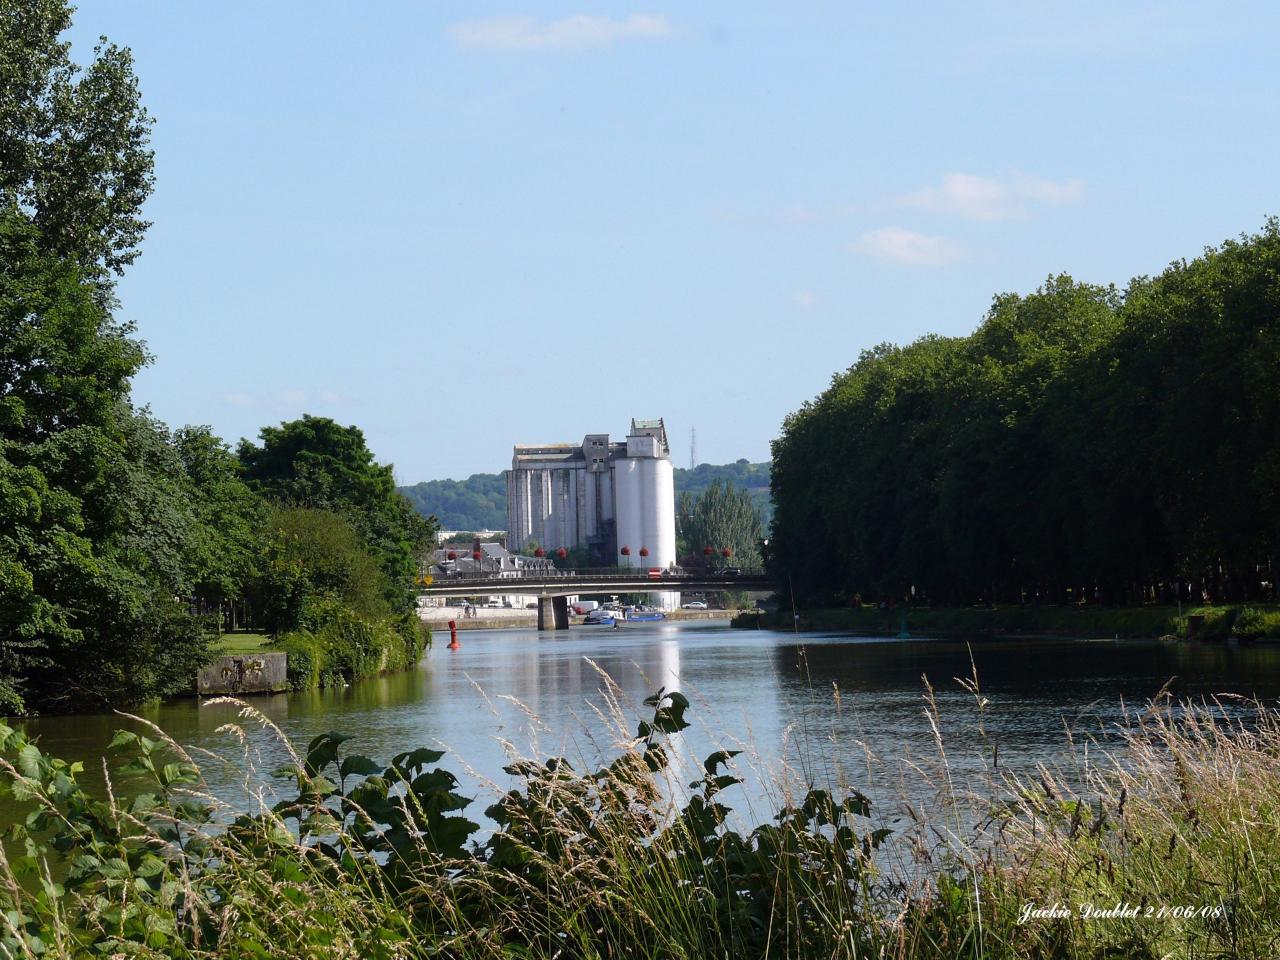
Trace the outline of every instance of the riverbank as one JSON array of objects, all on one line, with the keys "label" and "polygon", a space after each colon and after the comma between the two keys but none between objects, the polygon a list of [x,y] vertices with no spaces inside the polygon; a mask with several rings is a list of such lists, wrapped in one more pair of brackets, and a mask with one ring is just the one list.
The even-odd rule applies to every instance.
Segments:
[{"label": "riverbank", "polygon": [[790,610],[738,614],[731,623],[738,628],[814,631],[836,631],[865,636],[895,636],[902,632],[925,637],[1024,636],[1147,639],[1170,637],[1220,641],[1236,638],[1247,641],[1280,642],[1280,605],[1272,603],[1252,605],[1183,607],[1167,606],[1116,608],[1089,605],[1069,606],[1011,606],[956,608],[902,607],[882,610],[874,607],[801,609],[793,616]]},{"label": "riverbank", "polygon": [[[407,615],[395,619],[369,620],[345,611],[340,611],[316,630],[299,629],[274,637],[262,632],[238,632],[221,634],[213,646],[214,659],[195,677],[195,692],[201,695],[312,690],[346,686],[367,677],[408,669],[415,665],[432,642],[431,624]],[[255,677],[269,667],[264,687]],[[250,679],[246,686],[245,669],[249,670]]]}]

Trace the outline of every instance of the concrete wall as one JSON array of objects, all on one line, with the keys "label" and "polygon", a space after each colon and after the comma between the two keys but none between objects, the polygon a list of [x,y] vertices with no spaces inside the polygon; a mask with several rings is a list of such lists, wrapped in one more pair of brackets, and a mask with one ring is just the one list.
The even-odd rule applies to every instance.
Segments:
[{"label": "concrete wall", "polygon": [[218,657],[197,674],[196,691],[198,695],[205,696],[280,692],[288,689],[287,676],[287,657],[283,652],[241,654]]}]

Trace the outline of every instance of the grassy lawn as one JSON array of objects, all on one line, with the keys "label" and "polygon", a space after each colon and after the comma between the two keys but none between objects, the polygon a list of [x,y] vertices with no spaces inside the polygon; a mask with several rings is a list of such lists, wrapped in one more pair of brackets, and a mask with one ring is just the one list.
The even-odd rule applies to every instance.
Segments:
[{"label": "grassy lawn", "polygon": [[255,632],[237,632],[222,634],[216,644],[217,652],[221,655],[230,655],[255,652],[262,652],[274,650],[271,641],[267,634]]}]

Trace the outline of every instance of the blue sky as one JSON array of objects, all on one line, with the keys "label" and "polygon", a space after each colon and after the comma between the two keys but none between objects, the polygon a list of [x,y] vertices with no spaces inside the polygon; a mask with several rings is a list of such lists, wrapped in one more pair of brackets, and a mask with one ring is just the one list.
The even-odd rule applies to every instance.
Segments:
[{"label": "blue sky", "polygon": [[623,433],[630,417],[666,416],[679,466],[697,427],[699,461],[763,460],[782,420],[874,343],[972,331],[996,292],[1031,290],[1052,272],[1117,284],[1258,226],[1280,208],[1280,7],[1269,3],[662,4],[272,3],[82,0],[72,38],[81,59],[99,33],[133,48],[145,101],[156,118],[157,183],[143,255],[118,287],[123,309],[157,358],[137,380],[135,396],[169,424],[208,423],[231,441],[307,411],[362,426],[374,451],[405,483],[505,469],[513,443],[579,439],[586,432]]}]

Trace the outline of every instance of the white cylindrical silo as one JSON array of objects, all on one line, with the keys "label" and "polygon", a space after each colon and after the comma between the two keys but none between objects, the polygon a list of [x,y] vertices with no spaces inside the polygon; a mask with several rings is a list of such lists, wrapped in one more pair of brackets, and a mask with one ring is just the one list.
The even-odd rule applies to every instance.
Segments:
[{"label": "white cylindrical silo", "polygon": [[[666,569],[676,561],[674,507],[674,474],[669,458],[627,457],[615,460],[614,466],[617,524],[618,564],[641,570],[653,568]],[[649,595],[653,604],[663,609],[674,609],[679,603],[679,593],[663,592]],[[622,556],[621,551],[624,546],[630,548],[630,557]],[[640,557],[641,548],[647,549],[648,556]]]}]

